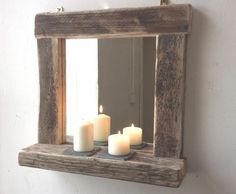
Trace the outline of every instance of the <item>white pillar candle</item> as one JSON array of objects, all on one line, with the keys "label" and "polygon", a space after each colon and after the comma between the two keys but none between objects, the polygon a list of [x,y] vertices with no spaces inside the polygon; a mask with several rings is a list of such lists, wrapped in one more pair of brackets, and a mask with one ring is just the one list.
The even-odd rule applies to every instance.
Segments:
[{"label": "white pillar candle", "polygon": [[[111,117],[107,115],[103,114],[98,114],[95,119],[94,122],[94,141],[108,141],[108,137],[110,134],[110,129]],[[104,107],[100,106],[99,111],[101,113],[103,112],[103,108]]]},{"label": "white pillar candle", "polygon": [[114,134],[109,136],[108,141],[108,153],[112,155],[120,156],[129,154],[130,152],[130,147],[129,136],[121,134],[120,135],[120,131],[119,130],[118,134]]},{"label": "white pillar candle", "polygon": [[93,150],[93,123],[87,121],[83,121],[79,127],[79,128],[75,130],[73,141],[74,152],[75,151],[82,152],[89,151]]},{"label": "white pillar candle", "polygon": [[140,145],[142,142],[142,129],[138,127],[135,127],[132,123],[131,127],[125,127],[123,130],[123,134],[125,134],[129,136],[130,140],[130,145]]}]

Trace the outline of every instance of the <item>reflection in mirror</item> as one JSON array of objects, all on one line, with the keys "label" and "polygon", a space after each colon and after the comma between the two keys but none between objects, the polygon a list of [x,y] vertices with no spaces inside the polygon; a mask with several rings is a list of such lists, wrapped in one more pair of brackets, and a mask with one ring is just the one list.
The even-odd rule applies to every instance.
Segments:
[{"label": "reflection in mirror", "polygon": [[125,127],[129,126],[133,123],[137,126],[143,127],[143,139],[148,142],[152,142],[153,136],[153,111],[154,95],[154,74],[156,51],[155,53],[156,41],[154,37],[147,37],[143,38],[102,39],[85,39],[67,40],[66,44],[67,72],[67,135],[71,135],[81,119],[93,119],[98,112],[99,104],[103,105],[104,113],[111,116],[111,133],[116,133]]}]

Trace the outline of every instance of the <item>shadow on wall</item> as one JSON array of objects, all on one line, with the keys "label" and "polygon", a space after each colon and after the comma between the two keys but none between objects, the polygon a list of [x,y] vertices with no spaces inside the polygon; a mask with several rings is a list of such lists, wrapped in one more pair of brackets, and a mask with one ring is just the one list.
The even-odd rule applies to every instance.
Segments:
[{"label": "shadow on wall", "polygon": [[200,9],[193,8],[193,20],[192,33],[188,39],[187,57],[186,70],[186,83],[185,106],[185,112],[184,135],[184,155],[187,159],[188,163],[188,173],[198,173],[202,174],[201,179],[205,179],[205,182],[201,181],[206,187],[214,193],[230,193],[224,185],[216,179],[217,178],[209,175],[211,174],[205,166],[205,162],[213,162],[211,156],[207,152],[205,148],[209,145],[206,136],[206,130],[204,124],[204,107],[206,103],[204,100],[206,95],[204,89],[203,90],[205,84],[203,79],[206,79],[206,60],[205,62],[206,54],[204,51],[203,46],[208,44],[209,35],[210,28],[214,25],[208,15],[204,14]]},{"label": "shadow on wall", "polygon": [[200,147],[199,146],[199,142],[201,142],[200,135],[199,125],[201,122],[201,111],[198,106],[201,101],[201,92],[200,88],[203,87],[197,82],[201,79],[202,71],[202,63],[201,59],[202,53],[201,44],[202,46],[203,42],[204,31],[201,29],[207,24],[204,24],[207,20],[201,12],[197,9],[193,9],[193,20],[192,33],[188,39],[187,57],[186,68],[186,84],[185,103],[184,136],[184,154],[188,160],[189,170],[198,170],[200,161],[198,156]]}]

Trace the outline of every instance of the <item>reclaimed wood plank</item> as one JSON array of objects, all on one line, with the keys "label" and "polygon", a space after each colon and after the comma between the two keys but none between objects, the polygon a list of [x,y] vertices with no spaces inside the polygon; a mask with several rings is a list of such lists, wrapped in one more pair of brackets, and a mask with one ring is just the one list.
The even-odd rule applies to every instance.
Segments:
[{"label": "reclaimed wood plank", "polygon": [[102,177],[107,178],[118,179],[127,181],[131,181],[164,186],[173,187],[178,187],[180,184],[185,174],[185,170],[186,166],[185,161],[181,159],[164,158],[160,158],[154,157],[151,153],[143,151],[141,152],[137,151],[136,155],[131,160],[125,161],[97,158],[96,154],[91,157],[74,156],[68,155],[63,155],[64,150],[68,149],[71,145],[63,144],[65,145],[40,144],[36,144],[23,150],[19,154],[19,164],[23,166],[27,166],[44,169],[73,173]]},{"label": "reclaimed wood plank", "polygon": [[38,45],[39,71],[40,83],[40,108],[38,128],[38,143],[60,144],[66,141],[65,120],[66,111],[65,108],[65,49],[65,39],[40,39],[37,41]]},{"label": "reclaimed wood plank", "polygon": [[155,83],[154,116],[154,155],[158,157],[165,157],[178,158],[182,157],[183,126],[184,110],[184,102],[185,80],[185,67],[186,45],[186,35],[183,34],[179,35],[158,35],[157,57],[155,75]]},{"label": "reclaimed wood plank", "polygon": [[174,33],[183,33],[188,34],[191,30],[192,8],[190,4],[176,4],[178,5],[173,5],[149,7],[135,8],[115,9],[91,11],[71,12],[41,13],[36,15],[35,22],[35,37],[40,38],[98,38],[142,36],[152,36],[157,34]]}]

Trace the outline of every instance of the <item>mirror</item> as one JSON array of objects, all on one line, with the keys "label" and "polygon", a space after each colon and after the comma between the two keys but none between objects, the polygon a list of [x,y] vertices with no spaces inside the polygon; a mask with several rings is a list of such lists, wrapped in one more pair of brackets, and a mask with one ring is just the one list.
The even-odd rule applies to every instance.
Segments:
[{"label": "mirror", "polygon": [[124,128],[133,124],[142,128],[144,141],[153,142],[153,127],[154,79],[156,51],[156,37],[141,37],[139,38],[127,38],[105,39],[72,39],[66,41],[67,74],[67,135],[73,135],[73,129],[80,119],[84,119],[93,118],[98,112],[99,105],[103,105],[104,113],[111,116],[111,133],[116,133]]}]

